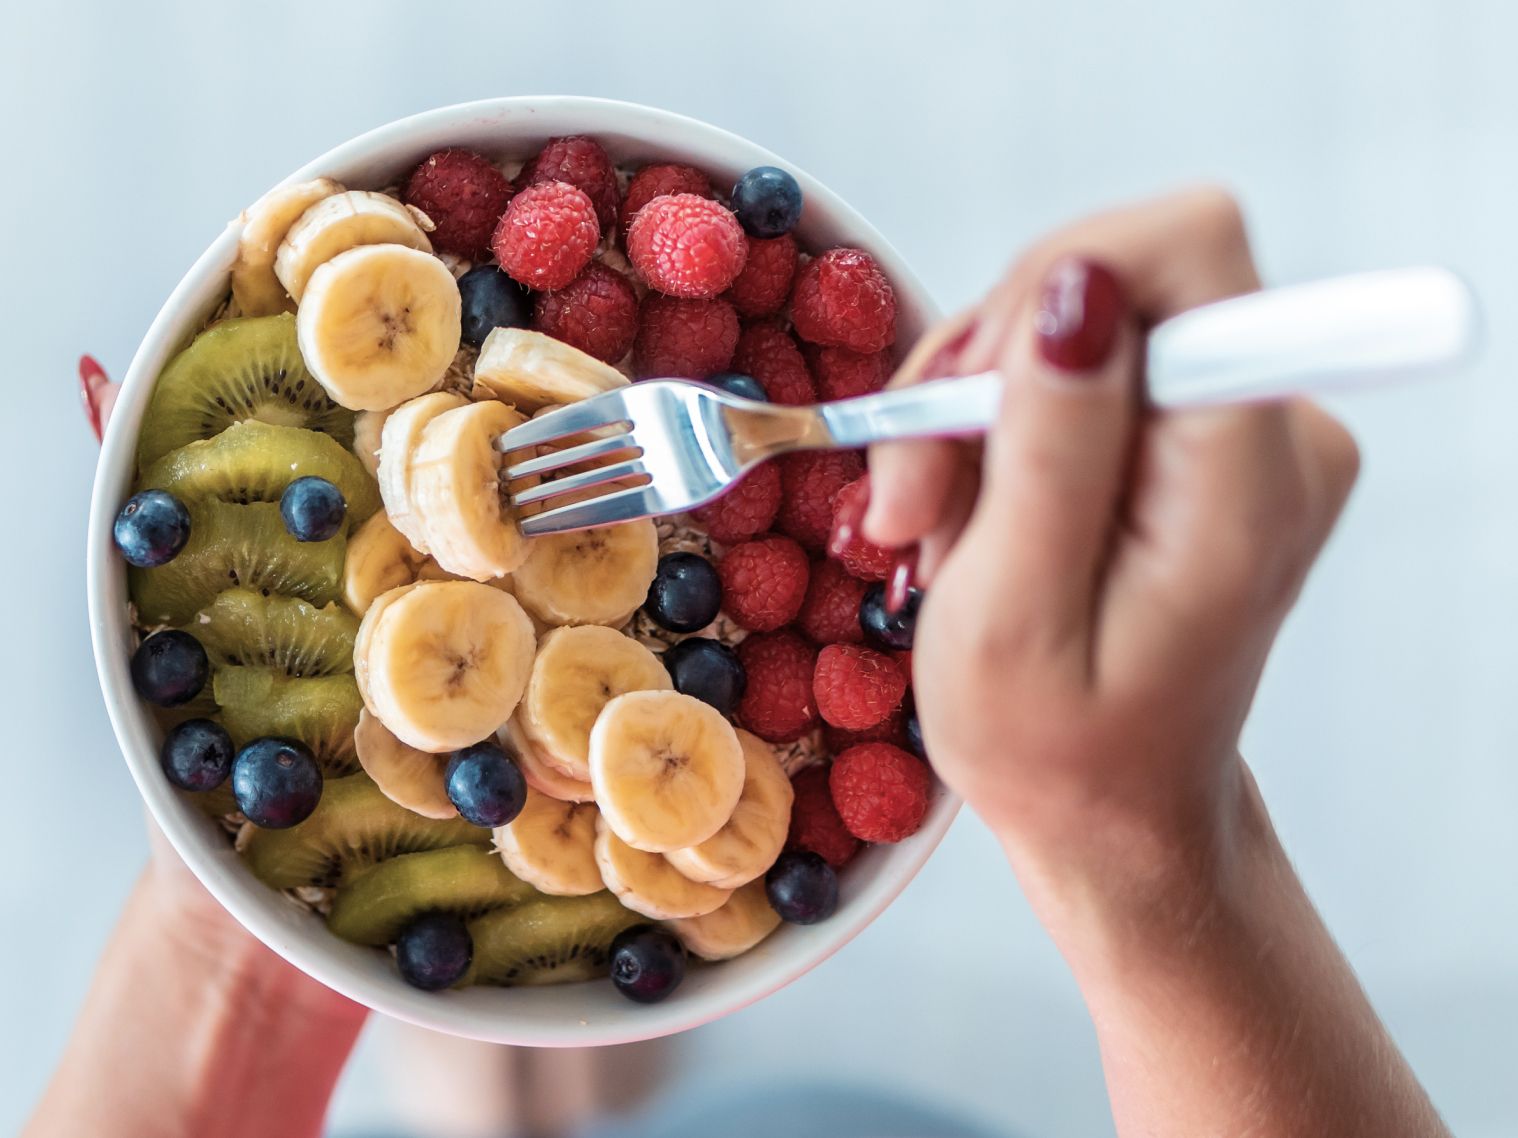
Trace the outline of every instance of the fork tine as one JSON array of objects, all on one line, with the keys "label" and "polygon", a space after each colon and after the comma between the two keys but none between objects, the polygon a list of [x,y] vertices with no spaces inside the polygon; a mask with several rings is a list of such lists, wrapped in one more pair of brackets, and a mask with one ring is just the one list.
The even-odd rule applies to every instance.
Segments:
[{"label": "fork tine", "polygon": [[629,435],[625,434],[555,451],[508,466],[505,473],[509,481],[533,475],[542,474],[577,463],[590,460],[621,451],[639,449]]},{"label": "fork tine", "polygon": [[540,483],[510,495],[514,506],[521,507],[580,490],[598,486],[635,476],[648,474],[648,470],[640,460],[614,464]]},{"label": "fork tine", "polygon": [[507,452],[552,442],[557,439],[628,420],[620,392],[613,390],[557,409],[509,430],[496,441],[496,449]]},{"label": "fork tine", "polygon": [[519,527],[524,536],[536,537],[611,524],[655,515],[659,512],[658,497],[652,486],[648,485],[623,489],[585,501],[550,509],[519,520]]}]

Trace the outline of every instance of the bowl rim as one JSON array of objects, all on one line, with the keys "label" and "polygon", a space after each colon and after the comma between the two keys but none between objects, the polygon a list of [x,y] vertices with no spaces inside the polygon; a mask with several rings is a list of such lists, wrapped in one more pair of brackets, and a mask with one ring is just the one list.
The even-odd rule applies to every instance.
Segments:
[{"label": "bowl rim", "polygon": [[[875,868],[865,875],[858,864],[842,880],[843,901],[834,917],[816,926],[788,926],[755,949],[717,968],[697,968],[674,997],[658,1005],[636,1005],[617,996],[606,981],[535,989],[476,989],[438,994],[410,990],[379,954],[340,942],[312,917],[251,877],[218,826],[173,790],[160,771],[156,725],[129,683],[128,656],[133,634],[127,614],[124,570],[110,543],[111,522],[133,478],[137,433],[151,388],[164,363],[200,328],[222,296],[237,237],[235,221],[191,265],[155,316],[130,363],[102,443],[91,498],[86,554],[88,617],[96,668],[116,742],[154,821],[203,886],[256,938],[301,971],[362,1005],[430,1029],[498,1043],[550,1047],[618,1044],[680,1032],[729,1015],[786,986],[830,957],[870,924],[912,880],[950,827],[960,802],[941,787],[920,832],[901,844],[865,852]],[[763,147],[710,123],[642,104],[581,96],[529,95],[487,99],[442,107],[385,123],[334,147],[291,173],[280,184],[358,167],[396,150],[414,151],[416,160],[461,134],[503,131],[541,123],[531,136],[611,133],[715,167],[724,154],[744,168],[767,163],[791,170],[801,185],[810,211],[876,255],[909,315],[923,328],[939,314],[932,298],[896,250],[859,213],[815,178]]]}]

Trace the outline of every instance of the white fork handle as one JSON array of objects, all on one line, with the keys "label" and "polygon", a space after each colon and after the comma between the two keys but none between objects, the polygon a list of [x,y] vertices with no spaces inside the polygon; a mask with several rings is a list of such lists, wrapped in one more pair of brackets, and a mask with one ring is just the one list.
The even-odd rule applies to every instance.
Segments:
[{"label": "white fork handle", "polygon": [[[1445,268],[1424,267],[1369,272],[1258,292],[1200,307],[1159,324],[1148,337],[1146,364],[1148,395],[1154,404],[1167,407],[1272,399],[1301,394],[1321,394],[1443,373],[1471,357],[1476,347],[1479,323],[1477,303],[1466,283]],[[979,434],[993,423],[1003,380],[994,372],[957,379],[942,380],[821,406],[817,409],[838,446],[855,446],[891,439]]]}]

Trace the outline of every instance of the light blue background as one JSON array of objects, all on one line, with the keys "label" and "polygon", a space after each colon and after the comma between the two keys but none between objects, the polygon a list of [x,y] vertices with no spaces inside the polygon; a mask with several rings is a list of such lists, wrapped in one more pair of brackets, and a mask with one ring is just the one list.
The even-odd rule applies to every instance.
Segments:
[{"label": "light blue background", "polygon": [[[1194,179],[1223,179],[1243,197],[1266,278],[1285,281],[1358,268],[1437,260],[1465,271],[1483,294],[1491,319],[1489,352],[1474,377],[1345,403],[1366,455],[1363,483],[1272,664],[1245,742],[1280,827],[1316,900],[1435,1099],[1464,1138],[1506,1135],[1518,1114],[1518,828],[1518,657],[1518,472],[1514,258],[1518,253],[1518,9],[1497,0],[1323,0],[892,4],[774,0],[742,4],[417,2],[29,4],[8,0],[0,49],[4,173],[0,183],[0,295],[8,353],[0,444],[10,470],[2,574],[10,631],[0,670],[6,724],[0,862],[0,1133],[18,1125],[61,1046],[100,945],[144,854],[137,799],[114,749],[93,674],[84,619],[83,524],[95,448],[75,406],[73,363],[87,349],[120,374],[163,296],[228,218],[285,172],[344,138],[413,110],[500,93],[574,92],[627,98],[683,110],[753,137],[830,183],[891,237],[948,309],[970,301],[1029,238],[1075,214]],[[1094,1042],[1074,990],[979,824],[966,817],[911,890],[873,929],[812,976],[752,1010],[686,1038],[683,1071],[694,1081],[831,1073],[941,1094],[1033,1137],[1109,1133]],[[337,1117],[345,1125],[383,1118],[387,1105],[372,1053],[345,1084]]]}]

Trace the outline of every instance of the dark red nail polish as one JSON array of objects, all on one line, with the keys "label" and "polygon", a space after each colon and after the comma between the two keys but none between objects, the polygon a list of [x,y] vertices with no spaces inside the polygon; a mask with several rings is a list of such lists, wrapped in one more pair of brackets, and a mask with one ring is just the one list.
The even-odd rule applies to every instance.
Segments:
[{"label": "dark red nail polish", "polygon": [[946,378],[955,374],[958,366],[958,358],[968,344],[978,326],[978,317],[970,319],[965,326],[931,356],[923,368],[922,375],[923,380]]},{"label": "dark red nail polish", "polygon": [[907,604],[911,589],[915,586],[918,557],[918,548],[915,544],[897,558],[887,583],[885,601],[887,612],[893,615],[901,611]]},{"label": "dark red nail polish", "polygon": [[100,364],[91,356],[85,355],[80,358],[78,369],[82,398],[88,423],[97,440],[102,438],[104,424],[101,409],[101,399],[103,391],[109,386],[110,381]]},{"label": "dark red nail polish", "polygon": [[864,484],[863,492],[841,495],[827,545],[827,553],[834,558],[840,558],[848,547],[859,535],[860,529],[869,504],[869,474],[864,474],[861,479]]},{"label": "dark red nail polish", "polygon": [[1051,365],[1065,372],[1087,372],[1100,366],[1111,354],[1127,307],[1121,284],[1110,270],[1098,262],[1068,256],[1056,263],[1046,276],[1034,323],[1040,355]]}]

